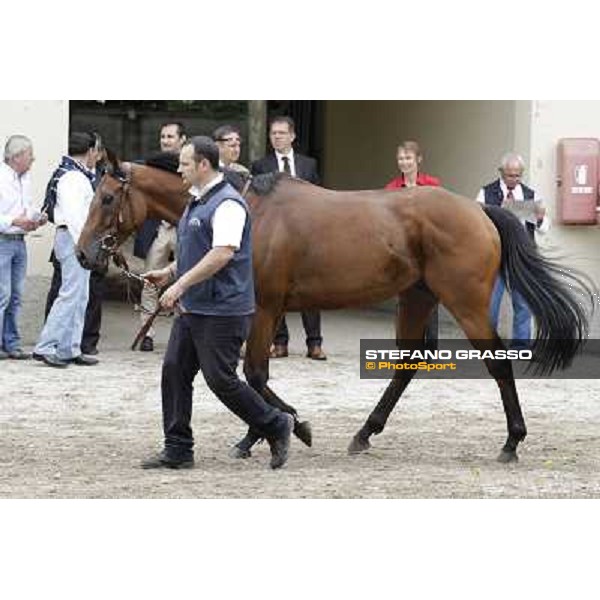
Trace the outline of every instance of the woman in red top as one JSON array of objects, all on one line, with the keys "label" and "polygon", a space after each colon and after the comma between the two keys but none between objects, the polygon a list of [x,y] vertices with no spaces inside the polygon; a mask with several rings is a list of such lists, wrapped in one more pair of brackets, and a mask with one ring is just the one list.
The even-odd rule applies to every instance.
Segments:
[{"label": "woman in red top", "polygon": [[425,186],[440,186],[440,180],[437,178],[424,173],[419,172],[419,167],[422,161],[422,155],[418,144],[414,141],[404,141],[399,146],[397,150],[397,162],[401,175],[390,181],[385,187],[385,189],[396,189],[404,187]]},{"label": "woman in red top", "polygon": [[[384,188],[391,190],[405,187],[424,186],[440,186],[440,179],[418,171],[422,160],[422,155],[418,144],[414,141],[404,141],[398,146],[397,153],[397,162],[401,175],[395,178],[388,183]],[[438,350],[439,329],[438,322],[438,308],[436,307],[432,313],[425,332],[425,348],[432,350]],[[422,280],[415,285],[425,290],[428,290],[426,283]]]}]

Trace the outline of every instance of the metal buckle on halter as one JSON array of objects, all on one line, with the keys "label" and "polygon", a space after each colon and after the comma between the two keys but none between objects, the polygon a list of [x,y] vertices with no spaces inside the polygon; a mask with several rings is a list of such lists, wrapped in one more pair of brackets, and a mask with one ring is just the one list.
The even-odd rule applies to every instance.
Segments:
[{"label": "metal buckle on halter", "polygon": [[117,243],[117,239],[115,235],[111,234],[108,234],[101,239],[100,244],[101,250],[111,253],[115,248]]},{"label": "metal buckle on halter", "polygon": [[128,183],[128,178],[125,172],[119,169],[114,171],[113,170],[112,176],[116,179],[122,184],[124,185]]}]

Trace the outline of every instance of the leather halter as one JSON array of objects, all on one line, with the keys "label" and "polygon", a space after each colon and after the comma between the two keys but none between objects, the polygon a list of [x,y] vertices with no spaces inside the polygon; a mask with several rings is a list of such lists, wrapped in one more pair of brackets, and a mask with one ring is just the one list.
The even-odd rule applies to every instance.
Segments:
[{"label": "leather halter", "polygon": [[120,190],[121,192],[118,205],[114,211],[109,228],[104,236],[100,240],[100,249],[115,257],[117,253],[116,246],[117,248],[119,225],[124,222],[123,211],[125,206],[125,202],[128,196],[131,179],[131,166],[127,163],[122,163],[128,165],[127,169],[116,171],[111,173],[107,173],[107,175],[117,180],[120,184]]},{"label": "leather halter", "polygon": [[246,199],[246,195],[248,192],[252,182],[253,178],[252,174],[248,174],[246,181],[242,190],[240,194],[245,201]]},{"label": "leather halter", "polygon": [[[117,180],[120,184],[121,194],[118,205],[114,212],[110,225],[106,233],[100,240],[100,249],[104,251],[110,256],[112,256],[118,266],[125,265],[125,271],[129,274],[130,272],[124,257],[117,249],[119,225],[124,222],[123,212],[129,192],[132,175],[132,171],[130,163],[121,163],[121,169],[106,174]],[[249,174],[240,195],[245,199],[251,185],[253,177]]]}]

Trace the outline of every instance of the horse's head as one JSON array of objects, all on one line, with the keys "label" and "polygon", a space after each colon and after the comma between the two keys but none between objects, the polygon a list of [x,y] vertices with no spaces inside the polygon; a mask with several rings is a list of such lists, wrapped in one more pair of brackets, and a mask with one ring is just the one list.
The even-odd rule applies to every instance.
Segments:
[{"label": "horse's head", "polygon": [[108,167],[97,188],[91,204],[87,219],[77,245],[77,256],[81,265],[87,269],[92,269],[102,272],[107,271],[109,258],[116,253],[117,249],[145,218],[145,209],[138,210],[135,205],[131,188],[132,174],[131,164],[125,163],[119,163],[114,156],[110,156]]}]

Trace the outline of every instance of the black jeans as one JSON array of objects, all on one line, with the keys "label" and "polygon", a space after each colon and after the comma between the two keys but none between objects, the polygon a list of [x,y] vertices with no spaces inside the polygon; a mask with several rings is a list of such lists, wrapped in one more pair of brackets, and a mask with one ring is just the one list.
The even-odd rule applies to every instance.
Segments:
[{"label": "black jeans", "polygon": [[437,350],[439,345],[439,307],[436,306],[431,315],[429,321],[425,330],[425,348],[432,350]]},{"label": "black jeans", "polygon": [[[306,334],[306,345],[309,350],[317,346],[321,346],[323,339],[321,335],[321,319],[319,310],[312,310],[310,311],[303,311],[301,314],[303,326]],[[289,342],[289,333],[284,313],[277,330],[274,339],[274,344],[287,346]]]},{"label": "black jeans", "polygon": [[268,437],[277,436],[286,423],[283,413],[265,402],[257,392],[239,379],[236,372],[241,345],[249,333],[252,316],[231,316],[223,317],[185,314],[176,318],[173,324],[162,368],[162,394],[163,424],[166,452],[174,458],[184,458],[192,455],[194,442],[191,426],[193,383],[195,377],[200,370],[209,388],[226,407],[261,435]]},{"label": "black jeans", "polygon": [[[83,333],[81,343],[81,349],[84,354],[91,350],[95,350],[99,341],[102,315],[102,301],[104,296],[105,286],[105,275],[92,271],[90,276],[89,293],[89,297],[85,317]],[[50,288],[47,295],[45,310],[45,319],[47,318],[52,306],[58,295],[62,281],[60,264],[52,252],[51,259],[54,269]]]}]

